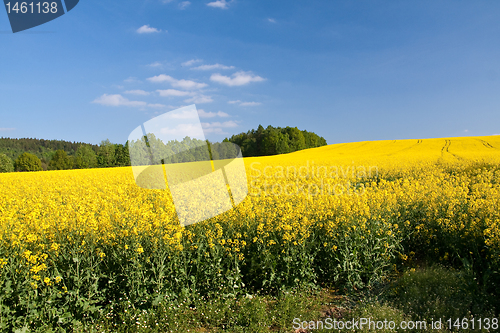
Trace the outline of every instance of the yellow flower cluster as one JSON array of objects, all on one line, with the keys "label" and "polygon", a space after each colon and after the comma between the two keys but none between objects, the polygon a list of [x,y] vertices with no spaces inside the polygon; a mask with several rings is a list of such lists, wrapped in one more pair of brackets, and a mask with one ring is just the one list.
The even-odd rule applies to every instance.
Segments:
[{"label": "yellow flower cluster", "polygon": [[[371,251],[370,260],[389,260],[395,256],[404,237],[409,236],[413,247],[432,248],[440,242],[439,256],[446,261],[452,256],[448,245],[465,247],[482,238],[496,256],[493,260],[500,260],[500,136],[485,137],[362,142],[331,145],[278,156],[245,158],[249,192],[247,198],[235,208],[211,219],[185,228],[180,225],[170,192],[166,190],[151,190],[137,187],[130,167],[99,169],[0,174],[0,258],[15,258],[25,266],[32,286],[53,286],[62,280],[53,264],[73,250],[72,256],[94,256],[103,262],[121,256],[138,259],[141,264],[147,264],[159,250],[168,248],[166,262],[190,251],[200,255],[191,257],[189,264],[221,258],[238,262],[250,272],[261,272],[252,265],[273,271],[268,276],[276,276],[275,270],[282,270],[282,280],[292,276],[293,268],[303,265],[325,265],[325,272],[332,267],[340,271],[347,257],[367,258],[360,251]],[[7,259],[0,259],[0,271],[7,268]],[[250,263],[248,256],[255,256],[255,263]],[[407,260],[407,253],[399,256]]]}]

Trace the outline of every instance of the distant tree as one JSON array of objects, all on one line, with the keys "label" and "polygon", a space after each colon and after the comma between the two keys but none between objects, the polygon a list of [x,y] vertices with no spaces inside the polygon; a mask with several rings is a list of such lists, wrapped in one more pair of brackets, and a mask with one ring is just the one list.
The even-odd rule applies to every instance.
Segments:
[{"label": "distant tree", "polygon": [[128,145],[128,141],[125,145],[119,144],[115,144],[115,166],[129,166],[130,164],[130,159]]},{"label": "distant tree", "polygon": [[70,158],[66,153],[64,150],[57,150],[56,152],[49,163],[48,168],[50,170],[67,170],[72,168],[73,167],[72,162]]},{"label": "distant tree", "polygon": [[141,138],[136,140],[129,143],[130,150],[129,151],[131,161],[134,166],[143,165],[151,165],[151,158],[149,154],[149,148],[147,147],[145,138]]},{"label": "distant tree", "polygon": [[99,167],[111,167],[115,166],[115,145],[110,142],[108,138],[105,140],[101,141],[97,154],[97,162]]},{"label": "distant tree", "polygon": [[42,159],[42,166],[45,159],[47,165],[56,150],[63,149],[69,156],[73,156],[80,145],[88,145],[97,152],[98,146],[89,144],[56,140],[32,139],[30,138],[14,139],[0,137],[0,153],[4,153],[9,157],[14,160],[21,154],[25,152],[33,154]]},{"label": "distant tree", "polygon": [[322,146],[327,144],[325,139],[319,136],[314,133],[300,130],[297,127],[275,128],[269,125],[266,129],[260,124],[256,130],[252,130],[247,132],[234,135],[229,139],[224,139],[241,147],[242,154],[246,157],[253,156],[260,156],[280,154],[292,152],[304,149]]},{"label": "distant tree", "polygon": [[277,137],[276,146],[275,150],[277,154],[284,154],[288,153],[292,151],[289,146],[289,138],[287,133],[283,133],[280,131],[277,132]]},{"label": "distant tree", "polygon": [[306,148],[306,145],[305,138],[302,132],[296,127],[292,128],[290,127],[286,127],[286,131],[288,135],[289,139],[289,146],[291,151],[296,151],[301,150]]},{"label": "distant tree", "polygon": [[14,168],[12,160],[4,154],[0,154],[0,173],[9,172],[13,172],[14,170]]},{"label": "distant tree", "polygon": [[50,162],[50,159],[45,158],[47,157],[42,157],[41,159],[41,163],[43,171],[47,171],[48,170],[48,166]]},{"label": "distant tree", "polygon": [[[269,132],[265,131],[267,132],[262,141],[261,146],[261,151],[263,155],[275,155],[276,153],[275,148],[277,140],[276,133]],[[245,151],[245,155],[243,156],[247,156]]]},{"label": "distant tree", "polygon": [[86,145],[82,145],[77,148],[74,159],[74,167],[78,169],[91,168],[93,168],[97,166],[97,158],[96,154],[92,148],[90,146]]},{"label": "distant tree", "polygon": [[43,169],[42,170],[41,160],[35,155],[28,153],[22,153],[16,160],[14,164],[15,170],[18,171],[42,171]]}]

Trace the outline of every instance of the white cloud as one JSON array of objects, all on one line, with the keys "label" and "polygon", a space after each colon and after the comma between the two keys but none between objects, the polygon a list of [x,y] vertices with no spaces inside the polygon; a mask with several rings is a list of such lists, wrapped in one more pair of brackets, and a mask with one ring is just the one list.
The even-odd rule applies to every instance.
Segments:
[{"label": "white cloud", "polygon": [[186,103],[191,103],[200,104],[213,102],[213,99],[209,96],[203,95],[201,94],[185,100]]},{"label": "white cloud", "polygon": [[153,108],[165,108],[166,106],[167,105],[156,103],[154,104],[149,104],[146,106]]},{"label": "white cloud", "polygon": [[142,107],[147,106],[147,103],[142,101],[131,101],[124,97],[119,94],[110,95],[104,94],[102,96],[96,99],[91,103],[94,103],[99,104],[107,106],[127,106]]},{"label": "white cloud", "polygon": [[124,82],[129,83],[140,83],[140,79],[139,81],[138,79],[134,77],[130,77],[126,79],[125,78]]},{"label": "white cloud", "polygon": [[150,67],[161,67],[163,66],[161,62],[157,61],[148,65]]},{"label": "white cloud", "polygon": [[228,135],[229,133],[224,131],[222,128],[207,128],[209,129],[205,129],[202,131],[206,134],[210,134],[211,133],[215,134]]},{"label": "white cloud", "polygon": [[222,134],[229,134],[223,131],[224,128],[231,128],[238,127],[238,124],[234,121],[228,121],[224,122],[201,123],[204,133],[209,134],[207,133]]},{"label": "white cloud", "polygon": [[211,75],[210,80],[215,82],[229,86],[240,86],[248,84],[252,82],[260,82],[266,80],[259,76],[254,75],[249,72],[240,71],[240,72],[235,73],[230,77],[226,76],[216,73]]},{"label": "white cloud", "polygon": [[16,128],[0,128],[0,131],[12,131],[16,130]]},{"label": "white cloud", "polygon": [[216,63],[218,64],[210,65],[203,65],[196,67],[191,68],[191,69],[196,70],[205,70],[222,69],[222,70],[229,69],[234,69],[234,66],[227,66],[220,64]]},{"label": "white cloud", "polygon": [[160,75],[149,78],[146,80],[156,83],[164,82],[166,81],[171,82],[169,81],[174,80],[173,78],[169,76],[164,74],[160,74]]},{"label": "white cloud", "polygon": [[147,92],[143,90],[130,90],[123,92],[126,94],[136,95],[145,96],[150,95],[150,92]]},{"label": "white cloud", "polygon": [[241,105],[239,106],[257,106],[262,104],[259,102],[243,102],[239,104]]},{"label": "white cloud", "polygon": [[100,104],[106,106],[111,106],[116,107],[120,106],[139,107],[143,107],[162,108],[166,106],[162,104],[149,104],[143,101],[131,101],[119,94],[109,95],[104,93],[102,96],[94,100],[92,103]]},{"label": "white cloud", "polygon": [[172,87],[184,89],[189,90],[205,88],[208,85],[204,83],[199,83],[194,81],[181,79],[182,80],[178,80],[168,75],[162,74],[157,76],[156,76],[146,79],[148,80],[155,83],[168,82],[172,85]]},{"label": "white cloud", "polygon": [[183,137],[188,136],[192,138],[195,137],[204,137],[204,134],[202,129],[194,124],[179,124],[173,128],[164,127],[159,131],[163,134],[174,135],[172,136]]},{"label": "white cloud", "polygon": [[191,66],[196,63],[203,61],[199,59],[193,59],[182,63],[181,65],[183,66],[187,66],[187,67]]},{"label": "white cloud", "polygon": [[214,7],[214,8],[227,9],[228,7],[228,2],[227,4],[226,0],[217,0],[209,3],[207,3],[207,6]]},{"label": "white cloud", "polygon": [[201,123],[203,128],[203,129],[218,128],[233,128],[238,126],[238,124],[234,121],[227,121],[225,122],[219,122],[205,123]]},{"label": "white cloud", "polygon": [[165,97],[176,97],[192,95],[192,93],[187,91],[183,91],[174,89],[168,89],[164,90],[157,90],[160,96]]},{"label": "white cloud", "polygon": [[220,117],[229,117],[229,114],[225,113],[221,111],[215,112],[206,112],[202,109],[198,109],[198,111],[199,117],[203,118],[207,118]]},{"label": "white cloud", "polygon": [[191,3],[190,1],[181,1],[183,2],[179,3],[178,8],[179,6],[179,9],[183,10],[187,8]]},{"label": "white cloud", "polygon": [[243,102],[239,100],[232,100],[234,101],[229,101],[226,103],[231,104],[239,104],[239,106],[257,106],[263,104],[259,102]]},{"label": "white cloud", "polygon": [[193,119],[193,120],[197,119],[197,113],[190,110],[184,110],[181,112],[177,111],[171,112],[169,112],[164,115],[166,118],[173,119]]},{"label": "white cloud", "polygon": [[203,83],[198,83],[194,81],[181,79],[182,80],[179,80],[171,82],[171,85],[174,87],[178,88],[191,90],[192,89],[199,89],[203,88],[207,86],[207,84]]},{"label": "white cloud", "polygon": [[268,22],[272,23],[276,23],[276,20],[272,18],[268,18]]},{"label": "white cloud", "polygon": [[148,25],[144,25],[136,30],[137,33],[141,34],[158,33],[162,31],[156,28],[151,27]]}]

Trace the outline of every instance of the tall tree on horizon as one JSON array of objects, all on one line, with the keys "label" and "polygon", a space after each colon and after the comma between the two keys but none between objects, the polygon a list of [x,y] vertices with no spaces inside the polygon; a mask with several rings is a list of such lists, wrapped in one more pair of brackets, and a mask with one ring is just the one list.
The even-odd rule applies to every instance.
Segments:
[{"label": "tall tree on horizon", "polygon": [[12,161],[8,156],[4,154],[0,154],[0,173],[13,172],[14,170],[14,166]]},{"label": "tall tree on horizon", "polygon": [[92,148],[86,145],[81,145],[77,150],[75,154],[75,168],[80,169],[89,168],[93,168],[97,166],[97,158],[96,154]]},{"label": "tall tree on horizon", "polygon": [[115,145],[111,143],[109,139],[105,139],[107,140],[102,140],[99,147],[97,155],[97,160],[99,168],[100,167],[112,167],[116,165],[114,165],[115,159]]},{"label": "tall tree on horizon", "polygon": [[28,153],[22,153],[16,160],[14,164],[14,167],[16,171],[26,172],[37,171],[42,171],[43,169],[42,170],[41,160],[35,155]]},{"label": "tall tree on horizon", "polygon": [[67,170],[72,168],[73,166],[73,162],[64,150],[61,149],[56,151],[56,152],[49,163],[48,168],[50,170]]}]

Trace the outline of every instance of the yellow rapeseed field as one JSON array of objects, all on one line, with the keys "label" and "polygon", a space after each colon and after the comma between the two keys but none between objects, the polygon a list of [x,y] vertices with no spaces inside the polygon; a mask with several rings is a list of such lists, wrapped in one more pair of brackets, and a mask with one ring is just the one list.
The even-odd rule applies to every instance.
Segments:
[{"label": "yellow rapeseed field", "polygon": [[500,268],[500,136],[413,140],[394,140],[338,144],[270,157],[245,158],[249,193],[246,199],[234,209],[213,218],[184,228],[180,226],[169,190],[150,190],[137,187],[130,167],[116,168],[0,174],[0,327],[14,327],[21,317],[28,322],[39,320],[61,322],[69,318],[81,319],[98,313],[104,306],[126,299],[136,305],[145,304],[156,305],[164,299],[186,297],[193,293],[229,295],[259,290],[268,291],[321,283],[347,285],[358,288],[371,284],[411,260],[424,259],[455,265],[467,261],[492,269]]}]

